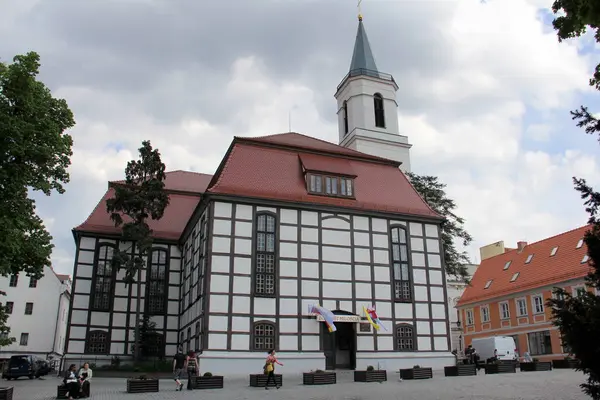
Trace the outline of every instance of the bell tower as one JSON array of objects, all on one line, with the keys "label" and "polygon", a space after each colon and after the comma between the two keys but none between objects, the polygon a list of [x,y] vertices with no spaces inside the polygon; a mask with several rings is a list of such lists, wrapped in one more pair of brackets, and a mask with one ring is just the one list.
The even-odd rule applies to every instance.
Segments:
[{"label": "bell tower", "polygon": [[392,75],[379,71],[376,64],[364,26],[362,15],[359,14],[359,20],[354,49],[349,71],[338,86],[335,96],[338,106],[339,145],[369,154],[402,162],[401,169],[406,172],[410,172],[410,150],[412,146],[408,141],[408,137],[400,134],[398,116],[398,105],[396,101],[396,93],[399,88]]}]

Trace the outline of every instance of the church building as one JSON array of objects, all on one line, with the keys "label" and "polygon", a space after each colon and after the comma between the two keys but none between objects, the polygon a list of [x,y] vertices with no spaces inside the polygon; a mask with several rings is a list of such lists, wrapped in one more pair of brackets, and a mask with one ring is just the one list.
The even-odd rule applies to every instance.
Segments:
[{"label": "church building", "polygon": [[[156,323],[156,346],[149,351],[156,356],[172,357],[178,346],[200,353],[201,370],[226,375],[261,372],[267,350],[275,349],[285,366],[278,370],[285,374],[320,369],[363,369],[370,365],[391,370],[416,365],[438,368],[455,363],[450,351],[449,315],[440,228],[442,218],[429,207],[410,184],[403,172],[410,170],[408,137],[399,134],[396,97],[397,85],[393,77],[378,70],[360,17],[351,68],[337,88],[339,145],[293,132],[253,138],[236,136],[213,175],[182,171],[167,172],[166,187],[171,200],[162,220],[150,222],[156,241],[146,267],[135,284],[124,285],[124,271],[113,270],[109,262],[116,248],[132,248],[120,238],[104,206],[120,182],[109,182],[107,191],[89,217],[73,230],[76,246],[73,293],[68,328],[67,363],[85,360],[108,364],[115,355],[125,362],[131,357],[137,309]],[[318,305],[333,312],[336,331],[330,334],[321,316],[312,313],[311,305]],[[375,307],[383,327],[376,332],[365,317],[363,307]]]}]

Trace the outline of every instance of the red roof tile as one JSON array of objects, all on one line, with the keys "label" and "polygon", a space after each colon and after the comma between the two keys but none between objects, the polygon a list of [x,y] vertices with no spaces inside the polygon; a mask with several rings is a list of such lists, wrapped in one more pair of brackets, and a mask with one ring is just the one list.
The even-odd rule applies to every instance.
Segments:
[{"label": "red roof tile", "polygon": [[306,171],[330,173],[354,177],[356,176],[349,161],[346,159],[329,157],[325,156],[304,153],[298,155],[303,166]]},{"label": "red roof tile", "polygon": [[[471,285],[466,288],[458,304],[460,306],[541,287],[560,283],[567,280],[585,277],[589,271],[589,265],[581,262],[588,251],[584,243],[578,250],[577,246],[590,226],[584,226],[535,243],[529,244],[520,252],[516,249],[483,260],[472,278]],[[511,283],[511,279],[516,273],[520,273],[515,281]],[[551,253],[554,247],[558,247],[555,255],[551,257]],[[484,287],[489,280],[493,281],[488,289]],[[525,263],[529,255],[533,255],[529,264]],[[504,269],[509,261],[508,269]]]},{"label": "red roof tile", "polygon": [[[165,189],[173,191],[178,191],[194,193],[204,193],[212,178],[212,175],[180,170],[168,172],[164,181],[165,185]],[[124,180],[122,180],[109,182],[112,183],[124,183]]]},{"label": "red roof tile", "polygon": [[[200,200],[200,196],[195,196],[179,194],[169,194],[170,204],[166,209],[163,218],[157,221],[153,220],[149,220],[148,224],[154,232],[153,236],[158,239],[174,240],[178,240],[187,224]],[[114,188],[109,188],[94,210],[84,223],[73,229],[79,232],[114,234],[121,234],[121,229],[115,227],[106,209],[106,200],[114,196]],[[183,184],[175,187],[187,187]]]},{"label": "red roof tile", "polygon": [[250,142],[267,144],[271,144],[321,152],[338,155],[344,155],[358,157],[363,159],[367,159],[399,164],[398,162],[384,158],[371,155],[347,148],[319,139],[293,132],[290,132],[259,137],[236,137],[237,142]]},{"label": "red roof tile", "polygon": [[[356,199],[337,198],[308,194],[299,157],[304,160],[305,152],[284,148],[262,147],[235,139],[228,159],[224,161],[222,169],[213,186],[208,189],[208,193],[238,195],[278,200],[340,206],[358,209],[415,215],[428,217],[441,218],[425,202],[411,185],[405,175],[395,165],[349,158],[342,160],[333,157],[319,156],[329,160],[336,169],[342,166],[338,162],[345,161],[356,176],[354,188]],[[319,159],[320,164],[326,160]]]}]

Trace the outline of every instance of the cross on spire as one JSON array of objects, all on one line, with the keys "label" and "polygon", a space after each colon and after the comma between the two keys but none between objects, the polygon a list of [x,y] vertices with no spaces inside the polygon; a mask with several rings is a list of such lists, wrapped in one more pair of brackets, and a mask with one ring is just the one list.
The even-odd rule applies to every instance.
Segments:
[{"label": "cross on spire", "polygon": [[361,8],[361,4],[363,0],[358,0],[357,6],[358,10],[358,17],[359,21],[362,21],[363,17],[362,16]]}]

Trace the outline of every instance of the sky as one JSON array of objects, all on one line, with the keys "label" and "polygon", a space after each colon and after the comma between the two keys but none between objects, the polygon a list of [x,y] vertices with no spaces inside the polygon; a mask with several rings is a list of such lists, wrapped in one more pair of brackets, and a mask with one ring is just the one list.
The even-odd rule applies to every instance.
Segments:
[{"label": "sky", "polygon": [[[358,22],[355,0],[0,0],[0,60],[9,63],[13,56],[34,50],[41,55],[41,80],[73,110],[77,124],[70,132],[74,140],[70,182],[64,195],[36,196],[38,211],[54,238],[53,267],[60,273],[72,273],[75,246],[71,229],[84,221],[105,192],[108,180],[122,179],[126,162],[136,157],[142,141],[148,139],[160,150],[167,167],[213,174],[234,136],[261,136],[289,131],[289,114],[293,131],[338,143],[335,88],[348,71]],[[392,74],[397,82],[400,129],[412,144],[411,161],[413,172],[440,177],[474,241],[467,250],[474,262],[479,262],[479,246],[502,240],[511,248],[520,240],[532,242],[584,225],[587,219],[581,199],[573,188],[572,176],[582,177],[600,186],[600,147],[595,137],[585,135],[570,118],[569,111],[584,103],[597,113],[599,94],[587,85],[594,65],[600,61],[600,50],[589,34],[578,40],[559,43],[552,29],[551,0],[363,0],[362,7],[365,27],[380,71]]]}]

